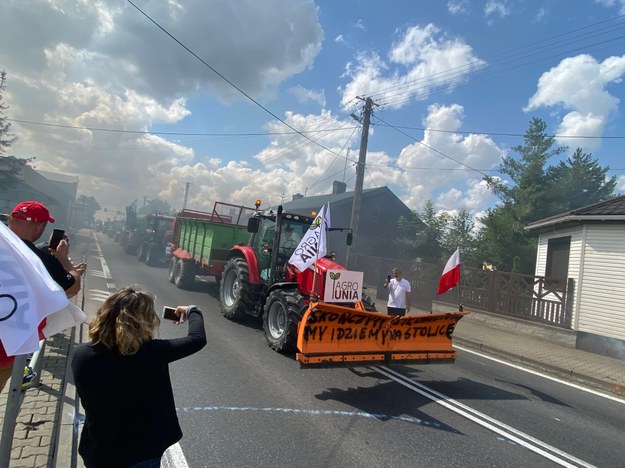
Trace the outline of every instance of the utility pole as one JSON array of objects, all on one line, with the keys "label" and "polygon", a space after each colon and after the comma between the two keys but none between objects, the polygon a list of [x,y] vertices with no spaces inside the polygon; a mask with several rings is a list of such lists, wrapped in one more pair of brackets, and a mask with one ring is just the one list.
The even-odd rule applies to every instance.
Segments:
[{"label": "utility pole", "polygon": [[182,210],[186,209],[187,204],[188,196],[189,189],[191,182],[185,182],[185,187],[184,200]]},{"label": "utility pole", "polygon": [[356,177],[351,218],[351,227],[353,235],[352,245],[347,247],[346,264],[348,268],[353,268],[356,260],[356,248],[358,240],[359,230],[359,224],[360,210],[366,162],[366,157],[371,113],[374,104],[372,99],[369,96],[365,101],[363,116],[361,140],[359,152],[359,157],[356,170]]}]

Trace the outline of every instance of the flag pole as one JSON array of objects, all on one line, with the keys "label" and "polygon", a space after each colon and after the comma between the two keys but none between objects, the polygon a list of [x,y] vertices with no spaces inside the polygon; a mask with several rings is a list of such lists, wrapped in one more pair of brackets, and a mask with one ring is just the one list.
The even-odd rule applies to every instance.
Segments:
[{"label": "flag pole", "polygon": [[[315,295],[316,287],[316,282],[318,274],[317,275],[318,268],[317,270],[318,256],[318,251],[316,257],[314,264],[313,280],[311,290],[311,294],[314,298]],[[318,298],[318,294],[316,298],[317,300]],[[313,302],[311,300],[309,304]]]},{"label": "flag pole", "polygon": [[[463,311],[463,306],[461,300],[461,281],[462,275],[460,275],[458,282],[457,301],[458,299],[458,311],[461,312]],[[460,261],[459,265],[460,271],[462,263]],[[459,247],[458,250],[459,252]]]},{"label": "flag pole", "polygon": [[[315,295],[316,289],[316,285],[318,273],[318,267],[317,269],[318,264],[320,249],[320,240],[318,246],[315,256],[314,268],[313,273],[313,280],[311,288],[311,300]],[[320,211],[321,217],[321,222],[320,229],[325,229],[325,224],[326,210],[324,205]],[[316,299],[319,299],[319,295],[317,295]],[[312,299],[308,304],[312,303]],[[321,239],[321,233],[320,236]]]}]

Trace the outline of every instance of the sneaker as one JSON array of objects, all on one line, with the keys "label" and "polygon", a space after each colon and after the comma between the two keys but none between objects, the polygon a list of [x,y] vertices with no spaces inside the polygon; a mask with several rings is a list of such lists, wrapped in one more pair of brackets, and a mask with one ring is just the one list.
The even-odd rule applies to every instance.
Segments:
[{"label": "sneaker", "polygon": [[26,389],[31,388],[37,376],[37,373],[33,371],[31,367],[29,366],[25,366],[23,376],[22,389]]}]

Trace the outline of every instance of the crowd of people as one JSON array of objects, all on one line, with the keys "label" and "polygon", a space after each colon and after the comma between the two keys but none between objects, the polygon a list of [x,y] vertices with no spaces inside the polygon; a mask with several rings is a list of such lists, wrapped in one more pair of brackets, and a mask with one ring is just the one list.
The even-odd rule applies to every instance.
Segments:
[{"label": "crowd of people", "polygon": [[[159,468],[161,458],[167,448],[182,438],[182,432],[177,418],[168,364],[197,352],[207,344],[202,313],[195,305],[176,307],[177,324],[188,322],[188,336],[168,340],[155,338],[161,320],[155,309],[155,298],[149,293],[136,288],[126,287],[109,296],[100,307],[89,325],[89,342],[76,347],[71,364],[75,384],[85,412],[85,419],[79,447],[79,452],[87,468],[108,467]],[[44,204],[36,201],[26,201],[17,204],[6,218],[7,227],[33,252],[51,277],[65,292],[69,299],[80,291],[86,265],[82,263],[75,265],[69,258],[69,237],[65,235],[54,249],[46,243],[36,245],[49,223],[54,223],[55,219]],[[8,356],[0,340],[0,392],[12,375],[15,356]],[[25,383],[29,379],[28,367],[24,374]],[[149,388],[150,392],[138,392],[138,388]],[[43,322],[38,326],[41,338]]]},{"label": "crowd of people", "polygon": [[[109,296],[98,309],[88,328],[90,342],[77,346],[71,364],[75,384],[85,412],[85,420],[78,450],[86,467],[120,467],[143,468],[159,467],[161,458],[167,448],[182,439],[182,432],[177,418],[168,364],[197,352],[205,346],[206,338],[202,313],[198,307],[193,305],[176,307],[177,324],[188,322],[188,332],[185,337],[167,340],[155,338],[160,322],[155,306],[155,298],[149,293],[133,287],[126,287]],[[54,249],[46,243],[36,245],[49,223],[56,222],[46,206],[36,201],[26,201],[17,204],[7,218],[8,226],[39,259],[51,277],[65,292],[69,299],[80,291],[85,264],[74,265],[69,256],[70,239],[66,234]],[[403,316],[410,311],[410,283],[403,277],[399,268],[395,268],[383,284],[389,292],[387,314]],[[11,376],[14,357],[8,356],[0,341],[0,391]],[[296,245],[297,241],[287,226],[285,230],[285,241]],[[149,388],[150,392],[139,392],[137,388]],[[331,252],[327,257],[334,259],[337,253]]]}]

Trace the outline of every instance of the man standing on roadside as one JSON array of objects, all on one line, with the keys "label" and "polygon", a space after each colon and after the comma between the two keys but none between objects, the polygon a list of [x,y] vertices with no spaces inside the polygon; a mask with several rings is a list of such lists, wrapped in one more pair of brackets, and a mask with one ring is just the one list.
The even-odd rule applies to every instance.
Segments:
[{"label": "man standing on roadside", "polygon": [[410,284],[407,280],[402,278],[402,274],[399,268],[394,268],[391,275],[387,277],[384,283],[384,288],[389,290],[389,294],[387,310],[388,315],[394,315],[405,316],[410,310],[410,298],[411,288]]},{"label": "man standing on roadside", "polygon": [[[45,252],[37,248],[34,243],[40,238],[49,222],[54,223],[54,219],[45,205],[35,201],[27,201],[16,204],[8,219],[8,226],[40,259],[53,280],[64,290],[68,298],[75,296],[81,289],[81,273],[71,262],[68,257],[69,247],[67,241],[62,240],[54,251]],[[4,347],[0,341],[0,392],[4,387],[11,376],[14,360],[13,356],[7,356]]]}]

